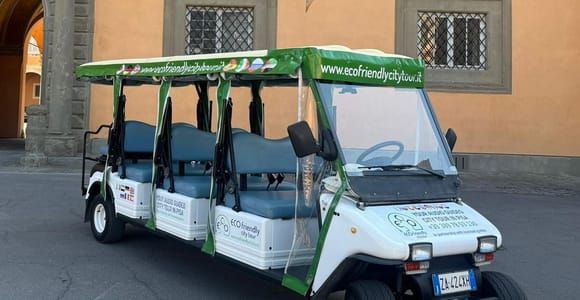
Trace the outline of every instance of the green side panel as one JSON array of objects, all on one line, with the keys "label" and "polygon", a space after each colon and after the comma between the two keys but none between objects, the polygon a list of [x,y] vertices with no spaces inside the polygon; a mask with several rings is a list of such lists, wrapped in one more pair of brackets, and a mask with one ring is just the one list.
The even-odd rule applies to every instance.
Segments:
[{"label": "green side panel", "polygon": [[304,57],[303,68],[306,78],[348,82],[373,85],[381,85],[412,88],[422,88],[424,85],[424,64],[422,60],[395,56],[378,56],[339,51],[332,51],[313,48],[308,48],[304,50]]},{"label": "green side panel", "polygon": [[306,296],[310,287],[306,284],[300,279],[288,274],[285,274],[283,278],[282,285],[287,288],[303,296]]},{"label": "green side panel", "polygon": [[[119,98],[121,94],[123,83],[122,79],[119,76],[115,76],[113,83],[113,123],[118,110]],[[105,172],[104,172],[101,184],[101,190],[100,192],[104,199],[107,199],[107,185],[108,177],[110,172],[108,167],[109,157],[109,152],[107,152],[107,157],[105,165]],[[117,124],[113,124],[114,127]]]},{"label": "green side panel", "polygon": [[218,124],[221,124],[221,119],[223,115],[224,110],[226,101],[229,98],[231,86],[231,81],[229,80],[224,80],[220,78],[217,91],[217,95],[218,117]]},{"label": "green side panel", "polygon": [[[226,102],[229,97],[231,85],[231,81],[224,79],[220,76],[217,91],[217,107],[218,113],[217,134],[218,138],[222,129],[222,118]],[[213,225],[215,218],[215,214],[216,198],[217,197],[213,196],[210,201],[210,212],[208,216],[208,227],[206,239],[202,248],[203,252],[210,255],[215,255],[215,241]],[[212,171],[212,183],[210,189],[210,195],[215,195],[214,190],[216,187],[216,182]]]},{"label": "green side panel", "polygon": [[212,231],[208,230],[208,234],[207,235],[206,240],[203,245],[201,251],[212,256],[215,255],[215,243],[213,233]]},{"label": "green side panel", "polygon": [[[167,80],[163,80],[159,90],[158,109],[156,127],[154,147],[153,158],[155,158],[157,154],[157,145],[161,132],[163,120],[165,119],[165,115],[167,111],[167,101],[169,96],[171,85],[171,81]],[[146,224],[146,227],[152,230],[156,230],[156,220],[155,197],[156,185],[157,179],[160,174],[158,174],[158,169],[156,164],[153,164],[152,168],[152,186],[150,202],[150,218]]]}]

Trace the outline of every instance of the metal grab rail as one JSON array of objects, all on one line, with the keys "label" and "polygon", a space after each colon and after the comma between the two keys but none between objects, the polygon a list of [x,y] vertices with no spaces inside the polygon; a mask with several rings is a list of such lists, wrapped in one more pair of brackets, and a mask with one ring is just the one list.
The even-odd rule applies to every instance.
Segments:
[{"label": "metal grab rail", "polygon": [[103,128],[107,128],[109,132],[108,135],[110,135],[110,131],[112,127],[112,124],[108,125],[106,124],[102,124],[104,125],[100,125],[96,131],[86,131],[84,132],[83,141],[83,145],[82,166],[81,187],[81,191],[83,196],[86,195],[87,191],[87,187],[85,185],[85,176],[86,160],[88,160],[98,162],[99,158],[86,157],[88,156],[86,154],[87,138],[91,135],[99,134]]}]

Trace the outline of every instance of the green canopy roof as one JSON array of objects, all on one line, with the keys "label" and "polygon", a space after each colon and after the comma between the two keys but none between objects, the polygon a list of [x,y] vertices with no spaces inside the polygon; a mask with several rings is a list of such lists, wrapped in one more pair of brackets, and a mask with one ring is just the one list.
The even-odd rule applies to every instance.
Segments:
[{"label": "green canopy roof", "polygon": [[341,46],[324,46],[320,47],[309,47],[224,53],[137,59],[114,60],[89,63],[79,66],[76,70],[76,78],[110,84],[115,76],[138,83],[155,83],[162,77],[169,77],[178,82],[189,82],[207,80],[219,74],[235,81],[248,80],[281,79],[295,78],[298,69],[302,68],[303,78],[339,81],[367,84],[422,88],[424,84],[424,63],[420,60],[398,55],[387,54],[375,49],[354,50]]}]

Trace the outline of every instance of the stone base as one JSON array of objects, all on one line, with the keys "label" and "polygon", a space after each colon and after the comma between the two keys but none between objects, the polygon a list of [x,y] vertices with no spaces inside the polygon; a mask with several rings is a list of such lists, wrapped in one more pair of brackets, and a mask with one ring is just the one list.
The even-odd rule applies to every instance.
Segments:
[{"label": "stone base", "polygon": [[45,144],[45,151],[44,151],[47,156],[66,156],[71,157],[77,155],[78,143],[77,138],[71,135],[64,135],[50,134],[46,137]]},{"label": "stone base", "polygon": [[48,160],[47,156],[41,153],[28,153],[23,157],[22,157],[20,162],[24,167],[31,168],[36,168],[45,166],[48,164]]},{"label": "stone base", "polygon": [[454,153],[455,161],[457,167],[459,171],[499,173],[503,172],[508,173],[521,173],[545,175],[554,175],[559,176],[563,175],[570,176],[580,176],[580,157],[565,157],[532,155],[487,154],[461,153]]}]

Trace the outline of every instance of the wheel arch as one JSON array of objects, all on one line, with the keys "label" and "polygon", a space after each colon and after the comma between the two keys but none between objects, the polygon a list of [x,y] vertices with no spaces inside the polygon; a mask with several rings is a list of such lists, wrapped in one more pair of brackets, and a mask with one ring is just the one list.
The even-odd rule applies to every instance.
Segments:
[{"label": "wheel arch", "polygon": [[[357,280],[367,278],[380,280],[386,283],[394,292],[397,287],[393,285],[396,278],[388,279],[383,278],[379,275],[390,274],[397,274],[402,274],[402,269],[403,261],[383,259],[364,254],[355,254],[344,259],[335,270],[331,274],[312,298],[315,299],[326,299],[330,293],[347,288],[348,284]],[[391,272],[385,272],[388,268]]]}]

